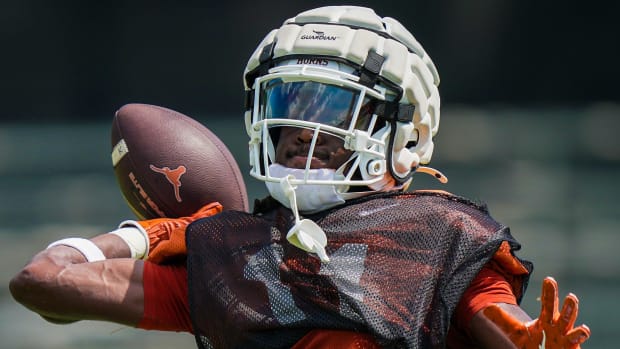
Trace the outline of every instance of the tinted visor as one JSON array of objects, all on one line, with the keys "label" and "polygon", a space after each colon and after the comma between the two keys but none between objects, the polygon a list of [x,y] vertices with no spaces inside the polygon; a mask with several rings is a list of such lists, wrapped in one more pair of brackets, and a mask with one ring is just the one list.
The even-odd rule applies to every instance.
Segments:
[{"label": "tinted visor", "polygon": [[374,99],[365,97],[359,114],[355,119],[356,105],[359,101],[360,91],[354,89],[312,81],[301,81],[285,82],[280,79],[273,79],[264,83],[261,89],[260,102],[262,117],[266,119],[287,119],[300,120],[323,124],[347,130],[354,119],[356,129],[367,129],[376,104]]}]

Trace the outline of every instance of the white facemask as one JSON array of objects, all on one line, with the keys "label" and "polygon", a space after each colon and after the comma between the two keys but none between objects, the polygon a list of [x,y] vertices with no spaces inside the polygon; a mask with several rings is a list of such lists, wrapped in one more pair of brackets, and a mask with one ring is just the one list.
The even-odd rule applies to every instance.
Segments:
[{"label": "white facemask", "polygon": [[[298,184],[295,189],[297,206],[300,212],[307,213],[314,213],[336,206],[345,202],[344,198],[336,189],[336,185]],[[297,179],[303,179],[306,171],[305,169],[297,169],[285,167],[279,164],[273,164],[269,166],[269,172],[272,177],[282,178],[291,175]],[[287,207],[291,209],[289,200],[282,187],[279,182],[266,182],[267,188],[271,196]],[[333,180],[337,172],[332,169],[310,169],[308,172],[308,179],[313,180]]]}]

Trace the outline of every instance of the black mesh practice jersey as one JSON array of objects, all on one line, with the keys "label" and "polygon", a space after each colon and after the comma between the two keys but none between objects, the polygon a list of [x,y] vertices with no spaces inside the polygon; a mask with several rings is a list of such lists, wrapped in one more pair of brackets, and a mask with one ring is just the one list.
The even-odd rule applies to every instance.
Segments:
[{"label": "black mesh practice jersey", "polygon": [[[514,250],[520,247],[510,234],[508,228],[495,221],[482,206],[446,193],[416,192],[377,195],[356,200],[317,215],[307,216],[322,227],[328,237],[327,252],[331,260],[327,263],[287,242],[286,234],[295,221],[291,211],[279,205],[261,214],[228,211],[195,222],[187,228],[189,299],[194,330],[199,348],[289,348],[312,328],[344,329],[371,333],[380,345],[387,348],[444,348],[451,316],[463,292],[482,267],[493,255],[503,241],[507,241]],[[524,275],[523,288],[528,283]]]}]

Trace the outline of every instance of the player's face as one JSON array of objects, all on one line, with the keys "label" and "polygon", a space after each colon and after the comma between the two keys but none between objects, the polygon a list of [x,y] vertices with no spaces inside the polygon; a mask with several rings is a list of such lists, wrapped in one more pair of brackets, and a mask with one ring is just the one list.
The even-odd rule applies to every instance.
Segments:
[{"label": "player's face", "polygon": [[[308,158],[308,154],[314,131],[309,129],[294,127],[281,127],[279,139],[276,149],[276,162],[286,167],[293,168],[305,168]],[[323,168],[336,169],[346,162],[353,152],[345,149],[342,139],[328,134],[320,133],[317,139],[310,165],[312,169]]]}]

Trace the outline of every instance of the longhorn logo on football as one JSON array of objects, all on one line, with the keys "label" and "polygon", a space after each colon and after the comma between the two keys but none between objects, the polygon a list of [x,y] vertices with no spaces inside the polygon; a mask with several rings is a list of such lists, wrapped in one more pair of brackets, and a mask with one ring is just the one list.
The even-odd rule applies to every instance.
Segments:
[{"label": "longhorn logo on football", "polygon": [[168,181],[168,182],[172,184],[177,202],[183,202],[180,193],[180,186],[182,185],[181,180],[181,176],[186,173],[186,167],[182,165],[179,166],[175,169],[170,169],[169,167],[165,167],[159,168],[151,164],[150,169],[155,172],[163,174]]}]

